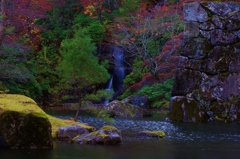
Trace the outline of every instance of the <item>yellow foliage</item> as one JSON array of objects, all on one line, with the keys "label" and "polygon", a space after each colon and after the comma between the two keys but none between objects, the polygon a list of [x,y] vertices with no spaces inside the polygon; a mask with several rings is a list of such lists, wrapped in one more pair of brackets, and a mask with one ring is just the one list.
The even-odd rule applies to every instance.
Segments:
[{"label": "yellow foliage", "polygon": [[90,6],[87,6],[84,12],[84,14],[86,14],[90,16],[92,16],[94,11],[95,11],[95,9],[93,5],[88,5]]}]

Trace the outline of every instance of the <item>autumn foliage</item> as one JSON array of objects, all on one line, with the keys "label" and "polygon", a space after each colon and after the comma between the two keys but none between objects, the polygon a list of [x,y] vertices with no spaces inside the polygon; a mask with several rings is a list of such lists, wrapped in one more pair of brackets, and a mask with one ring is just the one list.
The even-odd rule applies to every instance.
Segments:
[{"label": "autumn foliage", "polygon": [[35,20],[38,18],[42,18],[46,17],[46,11],[52,9],[53,7],[52,3],[50,1],[42,0],[12,0],[6,2],[6,19],[5,28],[13,28],[13,32],[12,33],[7,35],[4,41],[13,42],[20,39],[24,42],[23,43],[31,45],[33,48],[37,50],[38,48],[39,43],[41,39],[41,34],[40,36],[41,29],[42,28],[34,24]]},{"label": "autumn foliage", "polygon": [[[3,85],[9,89],[11,93],[30,94],[38,89],[37,96],[41,96],[45,98],[53,98],[53,94],[58,92],[56,86],[59,82],[61,73],[58,72],[57,67],[64,58],[61,52],[63,48],[63,41],[71,43],[77,32],[82,30],[86,36],[96,49],[96,53],[99,57],[98,62],[101,63],[107,58],[112,68],[113,58],[109,52],[102,50],[106,46],[111,46],[116,45],[125,51],[125,59],[127,70],[129,70],[128,83],[127,87],[131,88],[131,90],[138,90],[145,86],[157,82],[162,82],[169,78],[174,74],[177,57],[181,43],[183,27],[183,18],[182,9],[183,3],[192,0],[87,0],[2,0],[0,4],[1,8],[0,29],[0,40],[3,40],[3,46],[5,48],[0,50],[0,69],[4,70],[0,73],[0,86]],[[134,61],[137,57],[141,64],[134,66]],[[76,41],[70,48],[77,48],[78,44]],[[129,71],[136,71],[135,75]],[[18,79],[23,79],[20,84]],[[10,69],[5,71],[5,67]],[[25,88],[26,84],[30,87]]]}]

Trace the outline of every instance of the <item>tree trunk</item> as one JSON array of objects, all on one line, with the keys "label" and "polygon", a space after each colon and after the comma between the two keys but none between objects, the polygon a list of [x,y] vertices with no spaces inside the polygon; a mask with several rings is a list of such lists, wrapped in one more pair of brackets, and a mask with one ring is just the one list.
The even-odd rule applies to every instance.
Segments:
[{"label": "tree trunk", "polygon": [[1,0],[1,4],[0,19],[0,46],[1,48],[4,36],[4,22],[6,14],[6,0]]},{"label": "tree trunk", "polygon": [[78,119],[78,118],[80,111],[82,103],[81,92],[79,94],[79,98],[78,107],[74,120],[75,121],[79,120]]}]

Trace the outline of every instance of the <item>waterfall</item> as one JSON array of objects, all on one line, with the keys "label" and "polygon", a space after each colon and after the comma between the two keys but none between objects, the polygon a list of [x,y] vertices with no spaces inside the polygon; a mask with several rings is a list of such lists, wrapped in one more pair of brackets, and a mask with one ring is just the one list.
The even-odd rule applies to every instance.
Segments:
[{"label": "waterfall", "polygon": [[114,76],[117,85],[115,90],[118,91],[121,89],[122,89],[123,84],[125,76],[124,60],[124,51],[121,49],[115,46],[114,48],[113,55],[113,56],[115,60],[114,62],[115,62]]},{"label": "waterfall", "polygon": [[[113,86],[113,77],[112,75],[110,79],[109,79],[107,87],[106,86],[105,90],[110,92]],[[105,105],[109,103],[109,101],[110,100],[106,99],[103,101],[103,105],[104,103]]]},{"label": "waterfall", "polygon": [[110,91],[112,87],[113,82],[112,84],[113,78],[113,76],[111,76],[110,81],[109,79],[108,84],[105,90]]},{"label": "waterfall", "polygon": [[[113,50],[112,56],[114,57],[114,71],[111,77],[108,82],[107,87],[104,89],[110,91],[112,88],[114,92],[114,93],[112,97],[113,99],[117,97],[121,93],[125,76],[127,75],[125,75],[124,58],[124,51],[118,47],[116,45]],[[104,104],[108,104],[109,101],[105,99]]]}]

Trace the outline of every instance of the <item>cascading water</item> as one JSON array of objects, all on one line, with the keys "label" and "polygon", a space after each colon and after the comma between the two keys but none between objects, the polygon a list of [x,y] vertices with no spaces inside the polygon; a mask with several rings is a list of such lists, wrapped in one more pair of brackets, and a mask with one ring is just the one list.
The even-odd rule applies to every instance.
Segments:
[{"label": "cascading water", "polygon": [[[108,82],[107,88],[105,88],[105,90],[110,92],[112,88],[113,82],[112,83],[113,79],[113,77],[112,75]],[[105,100],[104,100],[103,104],[105,104],[105,105],[109,103],[109,100],[107,99]]]},{"label": "cascading water", "polygon": [[116,47],[114,47],[113,56],[115,60],[115,66],[113,80],[114,96],[117,96],[120,92],[122,89],[123,84],[125,76],[124,59],[124,51],[118,47],[114,46]]},{"label": "cascading water", "polygon": [[[114,93],[112,97],[113,99],[118,96],[121,92],[125,76],[124,58],[124,51],[118,47],[116,46],[114,46],[113,53],[115,67],[114,65],[114,71],[110,79],[109,80],[107,87],[106,86],[105,90],[110,91],[112,88],[114,92]],[[108,104],[109,101],[105,99],[104,104]]]}]

